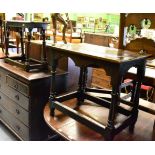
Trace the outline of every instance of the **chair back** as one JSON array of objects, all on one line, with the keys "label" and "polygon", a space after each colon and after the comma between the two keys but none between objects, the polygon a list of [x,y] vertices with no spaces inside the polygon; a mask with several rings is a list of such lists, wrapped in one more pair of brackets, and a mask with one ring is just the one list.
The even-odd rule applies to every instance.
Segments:
[{"label": "chair back", "polygon": [[155,57],[155,17],[155,13],[132,13],[126,14],[124,13],[120,15],[120,23],[119,42],[119,48],[123,49],[132,50],[130,51],[140,52],[142,51],[147,53],[152,54],[153,57]]}]

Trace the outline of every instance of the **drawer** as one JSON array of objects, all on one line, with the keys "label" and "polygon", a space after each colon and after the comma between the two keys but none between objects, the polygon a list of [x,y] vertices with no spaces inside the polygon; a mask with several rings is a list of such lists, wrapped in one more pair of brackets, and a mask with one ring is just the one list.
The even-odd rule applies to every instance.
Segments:
[{"label": "drawer", "polygon": [[98,78],[92,78],[92,86],[101,88],[105,88],[110,89],[111,87],[110,81],[108,81]]},{"label": "drawer", "polygon": [[27,126],[29,126],[29,112],[25,110],[24,109],[14,102],[9,98],[1,92],[0,93],[0,104],[5,108],[19,120]]},{"label": "drawer", "polygon": [[29,87],[25,84],[14,78],[8,75],[6,77],[6,82],[8,85],[9,86],[18,91],[26,96],[29,96]]},{"label": "drawer", "polygon": [[6,85],[4,87],[2,83],[2,87],[0,89],[1,93],[2,92],[12,100],[22,107],[26,110],[29,111],[29,98],[24,95],[20,93],[14,89]]},{"label": "drawer", "polygon": [[29,128],[27,127],[22,123],[18,120],[10,113],[3,107],[0,105],[0,119],[2,119],[12,130],[14,132],[20,137],[21,137],[21,139],[25,140],[29,140]]},{"label": "drawer", "polygon": [[4,82],[5,84],[6,78],[6,73],[0,70],[0,82]]}]

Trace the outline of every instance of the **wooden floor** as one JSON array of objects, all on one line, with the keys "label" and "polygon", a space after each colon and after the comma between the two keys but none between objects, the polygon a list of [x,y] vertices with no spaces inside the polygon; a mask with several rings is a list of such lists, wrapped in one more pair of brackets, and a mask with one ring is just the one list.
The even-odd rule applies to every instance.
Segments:
[{"label": "wooden floor", "polygon": [[[104,141],[104,137],[94,131],[79,123],[65,115],[60,112],[56,111],[56,114],[54,118],[50,116],[49,103],[45,106],[44,113],[44,118],[49,127],[64,138],[66,140],[88,141]],[[139,116],[136,125],[134,134],[129,134],[128,129],[123,130],[123,131],[116,136],[115,135],[114,141],[150,141],[155,140],[155,135],[153,135],[153,128],[155,117],[155,116],[142,111],[139,111]],[[89,105],[86,103],[79,108],[80,112],[84,113],[87,115],[93,115],[93,119],[94,119],[100,122],[105,121],[104,119],[107,119],[107,115],[108,109],[99,106]],[[70,105],[72,105],[73,108],[76,102],[76,99],[74,99],[69,101],[63,104]]]}]

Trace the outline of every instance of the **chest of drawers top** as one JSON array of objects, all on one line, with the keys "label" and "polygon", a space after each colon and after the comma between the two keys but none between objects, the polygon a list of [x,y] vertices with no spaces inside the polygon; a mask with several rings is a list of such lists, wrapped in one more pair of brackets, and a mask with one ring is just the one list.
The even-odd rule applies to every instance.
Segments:
[{"label": "chest of drawers top", "polygon": [[1,62],[0,60],[0,70],[1,68],[3,69],[10,72],[11,73],[12,73],[17,76],[19,77],[17,78],[22,78],[23,80],[30,81],[37,80],[41,79],[48,78],[51,76],[49,72],[41,72],[37,71],[29,72],[24,71],[23,69],[16,66],[12,66],[6,63],[2,60]]}]

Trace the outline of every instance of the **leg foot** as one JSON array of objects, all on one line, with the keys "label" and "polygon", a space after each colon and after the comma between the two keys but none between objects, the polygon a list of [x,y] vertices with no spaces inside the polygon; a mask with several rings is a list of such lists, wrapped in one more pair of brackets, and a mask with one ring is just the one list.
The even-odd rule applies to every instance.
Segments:
[{"label": "leg foot", "polygon": [[129,133],[133,134],[134,132],[135,125],[130,125],[129,128]]}]

